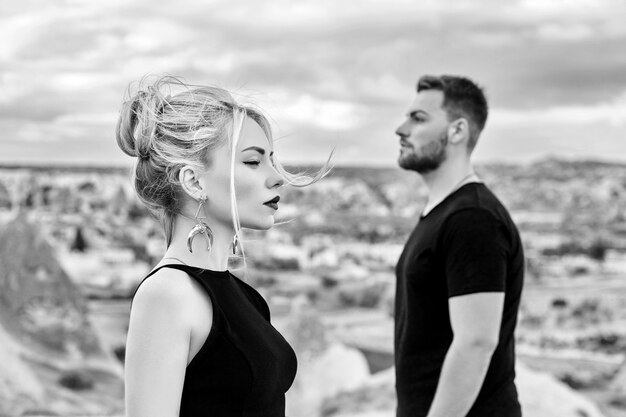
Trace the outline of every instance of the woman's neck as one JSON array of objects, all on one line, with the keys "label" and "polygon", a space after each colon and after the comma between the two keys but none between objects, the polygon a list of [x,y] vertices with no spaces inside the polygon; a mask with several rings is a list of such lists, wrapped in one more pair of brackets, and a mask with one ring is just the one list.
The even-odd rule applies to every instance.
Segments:
[{"label": "woman's neck", "polygon": [[232,245],[234,233],[231,225],[227,226],[218,222],[204,222],[209,226],[212,236],[212,244],[210,248],[206,235],[202,233],[196,234],[191,243],[192,253],[188,248],[188,235],[197,223],[195,220],[187,218],[181,216],[177,216],[174,225],[171,242],[163,258],[174,259],[191,266],[194,266],[212,270],[222,271],[228,269],[228,260],[232,252]]}]

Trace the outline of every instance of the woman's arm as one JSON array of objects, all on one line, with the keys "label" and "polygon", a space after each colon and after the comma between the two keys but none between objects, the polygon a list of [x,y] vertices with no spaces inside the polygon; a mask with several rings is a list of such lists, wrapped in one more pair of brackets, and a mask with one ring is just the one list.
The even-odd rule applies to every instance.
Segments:
[{"label": "woman's arm", "polygon": [[190,278],[183,271],[161,270],[145,281],[138,290],[133,301],[127,338],[125,368],[125,396],[127,417],[177,417],[179,413],[184,378],[190,350],[191,334],[193,319],[190,300],[195,299]]}]

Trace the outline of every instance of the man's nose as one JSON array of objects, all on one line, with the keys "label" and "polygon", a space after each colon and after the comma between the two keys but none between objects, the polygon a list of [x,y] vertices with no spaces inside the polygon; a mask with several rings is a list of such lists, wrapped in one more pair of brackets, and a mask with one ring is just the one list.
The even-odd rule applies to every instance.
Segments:
[{"label": "man's nose", "polygon": [[395,134],[399,136],[404,137],[408,136],[406,124],[408,123],[404,122],[396,129]]}]

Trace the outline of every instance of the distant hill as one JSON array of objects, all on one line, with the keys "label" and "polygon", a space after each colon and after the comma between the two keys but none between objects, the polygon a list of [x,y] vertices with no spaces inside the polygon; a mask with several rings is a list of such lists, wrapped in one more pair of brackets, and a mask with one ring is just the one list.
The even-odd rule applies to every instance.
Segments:
[{"label": "distant hill", "polygon": [[69,349],[69,345],[86,355],[102,353],[96,337],[87,320],[87,309],[85,301],[78,290],[57,261],[52,248],[34,226],[21,216],[4,227],[0,236],[0,323],[17,336],[29,339],[47,349],[58,350],[61,354]]},{"label": "distant hill", "polygon": [[[495,162],[477,163],[475,166],[499,169],[509,169],[517,167],[527,167],[542,168],[547,171],[563,169],[574,169],[578,170],[626,168],[626,162],[576,159],[566,159],[555,157],[547,157],[528,162],[520,163],[503,163]],[[85,172],[108,173],[128,173],[130,166],[113,166],[78,164],[65,165],[57,164],[30,164],[24,163],[17,164],[0,162],[0,169],[13,170],[28,170],[36,172]],[[358,175],[364,172],[379,172],[383,174],[396,171],[401,173],[401,169],[391,162],[388,166],[379,166],[338,165],[333,168],[333,172],[343,175]],[[292,170],[317,171],[322,164],[285,164],[286,168]]]},{"label": "distant hill", "polygon": [[113,166],[77,165],[66,165],[52,164],[48,165],[42,164],[14,164],[0,163],[0,170],[26,170],[36,172],[50,172],[54,173],[65,172],[86,173],[84,172],[95,173],[109,174],[116,173],[129,173],[129,167]]},{"label": "distant hill", "polygon": [[[52,248],[34,224],[30,223],[25,216],[21,216],[0,228],[0,347],[0,415],[22,415],[35,410],[41,413],[104,413],[119,411],[122,385],[120,364],[115,362],[111,354],[104,350],[88,318],[87,306],[84,298],[57,261]],[[104,392],[94,393],[94,391],[114,391],[116,395],[108,395]],[[96,384],[96,373],[105,382]]]}]

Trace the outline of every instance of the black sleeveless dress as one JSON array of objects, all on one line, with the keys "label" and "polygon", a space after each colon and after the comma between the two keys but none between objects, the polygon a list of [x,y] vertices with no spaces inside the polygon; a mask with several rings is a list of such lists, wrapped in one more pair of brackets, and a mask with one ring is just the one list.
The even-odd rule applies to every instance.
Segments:
[{"label": "black sleeveless dress", "polygon": [[252,416],[259,417],[285,417],[285,393],[294,381],[297,365],[295,353],[289,344],[271,324],[268,305],[256,290],[227,271],[215,271],[177,264],[168,264],[155,269],[142,282],[160,269],[166,267],[184,271],[202,286],[210,298],[213,309],[213,320],[211,329],[205,342],[186,368],[179,417],[236,417]]}]

